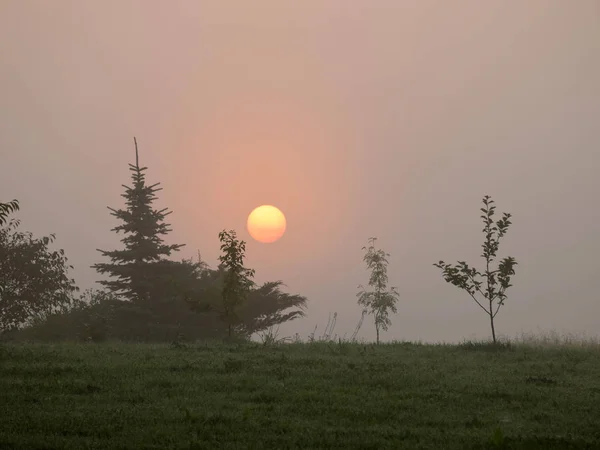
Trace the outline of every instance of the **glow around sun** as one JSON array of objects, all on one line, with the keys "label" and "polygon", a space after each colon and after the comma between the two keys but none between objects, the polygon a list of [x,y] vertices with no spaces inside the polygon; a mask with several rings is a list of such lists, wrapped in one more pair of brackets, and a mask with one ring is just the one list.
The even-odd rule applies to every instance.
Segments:
[{"label": "glow around sun", "polygon": [[276,207],[269,205],[263,205],[253,210],[248,217],[247,222],[247,227],[250,234],[256,241],[263,243],[273,243],[282,237],[286,229],[286,219],[283,213]]}]

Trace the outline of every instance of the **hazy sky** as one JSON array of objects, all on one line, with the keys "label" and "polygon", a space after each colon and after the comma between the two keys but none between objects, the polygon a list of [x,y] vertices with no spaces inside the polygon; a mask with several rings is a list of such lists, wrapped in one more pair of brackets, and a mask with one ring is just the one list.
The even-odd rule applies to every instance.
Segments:
[{"label": "hazy sky", "polygon": [[[90,265],[101,260],[96,248],[111,249],[121,244],[110,229],[117,224],[105,206],[121,207],[122,183],[129,183],[128,163],[134,162],[133,136],[137,136],[142,164],[149,166],[148,181],[163,183],[159,206],[172,208],[170,243],[187,243],[177,258],[194,256],[198,250],[214,268],[219,254],[218,231],[233,227],[248,243],[247,264],[257,270],[257,281],[283,280],[291,291],[309,297],[308,317],[281,329],[283,335],[323,331],[329,312],[338,312],[337,332],[351,334],[361,314],[356,302],[357,285],[368,281],[360,249],[371,235],[391,254],[389,276],[402,295],[392,327],[383,338],[434,341],[489,337],[487,317],[463,292],[444,282],[432,262],[464,260],[478,264],[482,239],[479,209],[482,195],[490,194],[501,211],[513,213],[513,225],[500,248],[500,256],[513,255],[519,263],[509,297],[498,317],[497,330],[504,335],[546,331],[594,334],[600,327],[599,225],[600,163],[600,1],[596,0],[410,0],[252,0],[175,1],[141,0],[0,0],[0,200],[20,199],[22,227],[39,235],[55,232],[76,269],[74,275],[82,288],[93,286],[98,277]],[[274,245],[254,243],[244,227],[248,213],[261,204],[275,204],[287,215],[287,234]],[[366,319],[360,337],[375,337],[371,318]]]}]

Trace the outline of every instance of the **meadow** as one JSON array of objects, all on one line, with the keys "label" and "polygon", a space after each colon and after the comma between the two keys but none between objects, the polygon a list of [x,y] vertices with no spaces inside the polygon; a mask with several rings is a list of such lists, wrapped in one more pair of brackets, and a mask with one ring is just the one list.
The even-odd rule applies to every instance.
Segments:
[{"label": "meadow", "polygon": [[390,449],[585,449],[600,448],[600,344],[520,342],[495,345],[473,342],[456,345],[435,345],[414,343],[368,344],[330,341],[326,342],[277,344],[208,342],[155,345],[111,342],[101,343],[0,344],[0,449],[8,449],[284,449],[297,448]]}]

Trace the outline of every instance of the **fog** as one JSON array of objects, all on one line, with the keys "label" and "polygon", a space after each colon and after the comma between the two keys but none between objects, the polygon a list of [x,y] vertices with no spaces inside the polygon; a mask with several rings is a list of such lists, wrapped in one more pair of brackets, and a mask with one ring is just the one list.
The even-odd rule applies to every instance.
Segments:
[{"label": "fog", "polygon": [[[499,256],[514,256],[518,263],[508,299],[497,317],[497,332],[511,337],[523,332],[595,333],[600,327],[598,259],[600,248],[598,209],[600,154],[600,3],[596,0],[461,1],[396,0],[348,1],[321,0],[185,1],[105,0],[100,2],[7,0],[0,2],[0,201],[20,199],[22,227],[38,235],[57,234],[56,245],[65,249],[81,288],[93,287],[99,277],[89,265],[103,260],[96,250],[120,247],[107,206],[121,207],[122,184],[129,184],[128,164],[135,160],[133,137],[138,139],[141,165],[148,166],[148,182],[162,182],[158,206],[171,208],[169,243],[187,244],[175,258],[194,257],[198,250],[212,267],[217,266],[219,230],[234,228],[247,243],[247,264],[257,270],[256,281],[283,280],[289,291],[309,297],[307,317],[281,327],[280,335],[321,333],[331,312],[339,313],[335,332],[350,335],[361,315],[356,300],[357,286],[369,281],[361,249],[372,235],[390,255],[389,278],[400,293],[399,309],[383,339],[447,341],[489,337],[488,318],[464,292],[444,282],[433,262],[463,260],[481,267],[481,197],[491,194],[499,210],[513,213],[513,224],[501,244]],[[253,241],[245,228],[247,214],[261,204],[275,204],[287,217],[287,232],[279,242],[266,245]],[[369,316],[358,336],[373,340],[376,331]]]}]

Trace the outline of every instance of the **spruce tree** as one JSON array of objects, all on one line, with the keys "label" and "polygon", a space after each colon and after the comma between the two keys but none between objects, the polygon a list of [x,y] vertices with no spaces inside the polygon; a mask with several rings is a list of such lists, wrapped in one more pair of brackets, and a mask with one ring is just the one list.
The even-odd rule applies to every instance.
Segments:
[{"label": "spruce tree", "polygon": [[125,192],[122,196],[126,199],[126,209],[118,209],[108,208],[113,216],[123,222],[111,230],[117,233],[124,232],[124,237],[120,240],[125,245],[125,249],[108,251],[97,249],[104,256],[110,258],[111,263],[99,263],[92,266],[100,273],[108,275],[113,280],[103,280],[98,282],[114,293],[134,302],[146,303],[151,300],[153,285],[163,274],[158,273],[161,267],[167,269],[168,265],[156,264],[161,262],[174,251],[178,251],[184,245],[166,245],[161,237],[171,232],[170,225],[164,222],[165,218],[172,213],[166,208],[159,210],[153,209],[152,204],[157,198],[156,193],[162,189],[158,187],[160,183],[146,185],[145,172],[148,167],[140,167],[137,142],[134,136],[136,156],[135,165],[129,163],[129,168],[131,172],[132,186],[123,185]]}]

